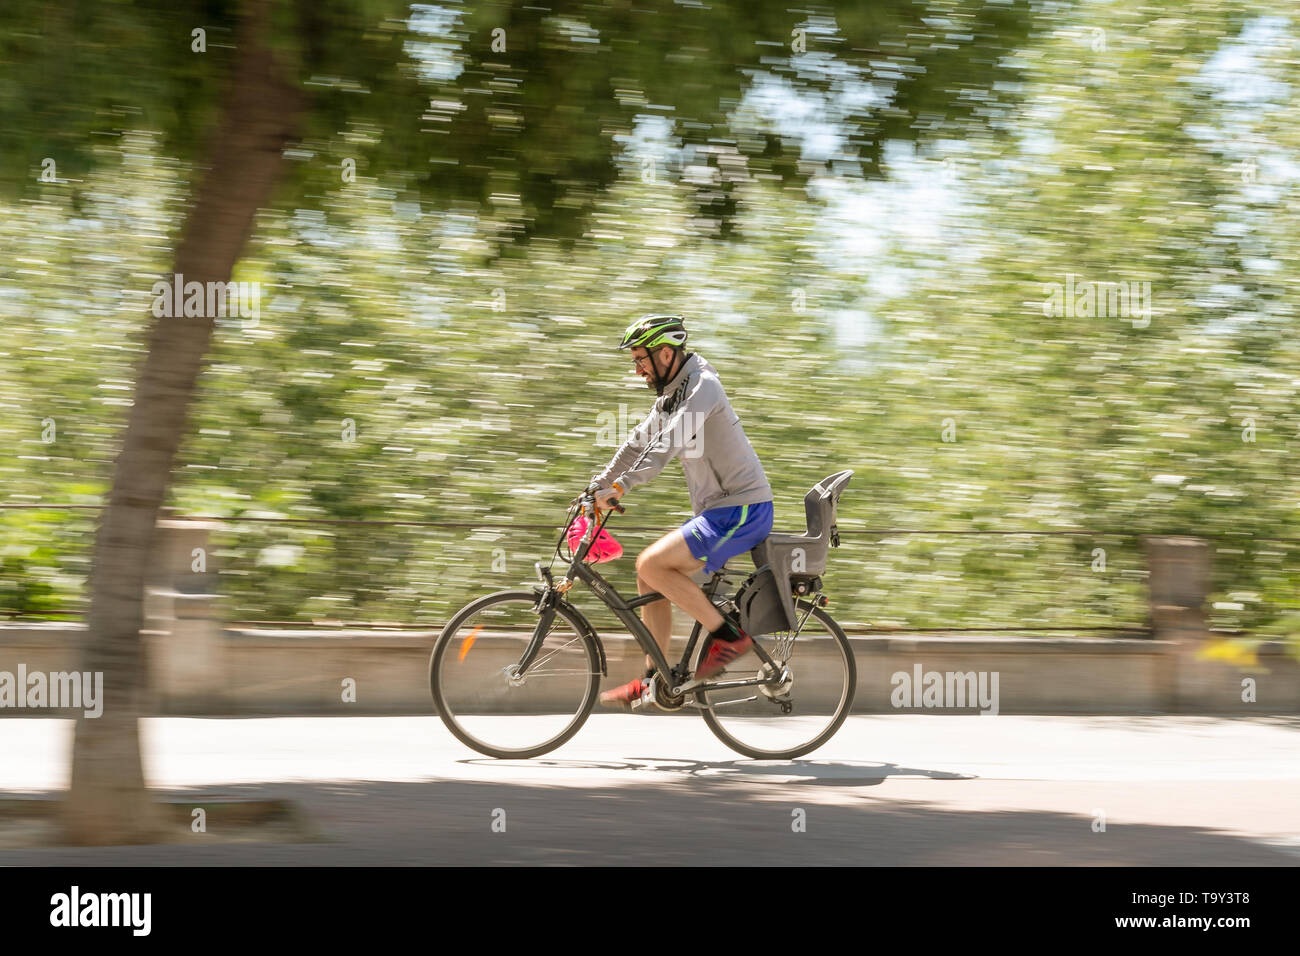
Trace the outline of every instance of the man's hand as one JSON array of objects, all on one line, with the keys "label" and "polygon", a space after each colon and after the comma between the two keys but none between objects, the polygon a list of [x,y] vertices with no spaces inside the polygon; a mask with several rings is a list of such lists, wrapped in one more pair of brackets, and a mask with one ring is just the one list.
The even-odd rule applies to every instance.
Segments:
[{"label": "man's hand", "polygon": [[609,502],[622,497],[622,489],[616,485],[612,487],[597,490],[593,493],[597,507],[603,510],[609,509]]}]

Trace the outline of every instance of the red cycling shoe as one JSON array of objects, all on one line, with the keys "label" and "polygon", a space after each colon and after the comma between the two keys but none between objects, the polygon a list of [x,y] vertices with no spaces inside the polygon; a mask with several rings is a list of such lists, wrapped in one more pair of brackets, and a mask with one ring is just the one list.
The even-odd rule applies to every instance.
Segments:
[{"label": "red cycling shoe", "polygon": [[639,700],[645,690],[648,683],[648,677],[634,679],[618,688],[601,693],[599,698],[601,703],[610,706],[621,707],[628,710],[632,709],[633,702]]},{"label": "red cycling shoe", "polygon": [[716,640],[711,643],[707,654],[701,662],[694,675],[695,680],[707,679],[723,671],[727,665],[751,649],[753,645],[753,639],[742,630],[739,630],[740,637],[731,641]]}]

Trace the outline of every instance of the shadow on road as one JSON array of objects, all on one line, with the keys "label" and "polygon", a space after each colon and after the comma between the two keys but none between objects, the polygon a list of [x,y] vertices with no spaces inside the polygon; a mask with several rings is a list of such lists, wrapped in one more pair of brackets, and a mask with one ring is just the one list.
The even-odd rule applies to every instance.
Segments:
[{"label": "shadow on road", "polygon": [[891,776],[917,777],[931,779],[975,779],[970,775],[953,772],[903,767],[887,763],[841,762],[810,760],[766,761],[740,759],[724,761],[697,761],[666,758],[633,757],[623,760],[570,760],[539,758],[523,761],[498,760],[490,758],[468,758],[457,762],[471,766],[549,768],[559,771],[586,770],[643,771],[665,775],[716,779],[729,778],[753,782],[769,781],[789,784],[838,786],[876,786]]},{"label": "shadow on road", "polygon": [[[676,777],[656,772],[668,760],[609,761],[614,767],[652,765],[645,778],[584,787],[446,780],[403,783],[284,783],[168,791],[168,799],[192,799],[196,808],[208,801],[243,799],[293,800],[329,842],[310,844],[251,844],[204,847],[158,846],[0,851],[0,865],[634,865],[1102,865],[1113,866],[1296,865],[1296,856],[1234,835],[1193,827],[1112,824],[1104,833],[1093,832],[1090,818],[1079,813],[1036,811],[966,811],[890,795],[888,786],[862,790],[859,781],[877,784],[906,768],[801,762],[774,767],[770,778],[746,762],[676,763]],[[844,773],[846,767],[861,776],[833,780],[819,773]],[[790,783],[775,779],[777,769],[800,777]],[[682,766],[702,769],[682,777]]]}]

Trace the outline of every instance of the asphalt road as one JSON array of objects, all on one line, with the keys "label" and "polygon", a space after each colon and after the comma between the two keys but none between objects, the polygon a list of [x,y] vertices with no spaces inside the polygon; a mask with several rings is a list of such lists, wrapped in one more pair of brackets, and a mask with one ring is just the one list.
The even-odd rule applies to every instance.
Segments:
[{"label": "asphalt road", "polygon": [[[1300,856],[1300,718],[1070,717],[889,715],[852,717],[828,745],[801,760],[777,762],[750,761],[724,748],[696,716],[596,714],[574,740],[546,757],[508,762],[481,757],[457,742],[435,717],[216,719],[158,718],[143,722],[147,777],[169,799],[188,802],[275,798],[294,801],[320,837],[320,843],[224,843],[210,830],[212,845],[0,850],[0,865],[235,864],[315,865],[540,864],[1295,865]],[[70,720],[7,718],[0,721],[0,792],[48,796],[67,786]]]}]

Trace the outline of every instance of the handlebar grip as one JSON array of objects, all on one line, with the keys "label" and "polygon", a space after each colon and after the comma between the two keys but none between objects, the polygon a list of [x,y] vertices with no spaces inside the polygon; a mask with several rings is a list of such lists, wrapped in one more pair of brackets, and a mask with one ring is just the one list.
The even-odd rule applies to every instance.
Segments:
[{"label": "handlebar grip", "polygon": [[[575,501],[582,509],[584,513],[590,508],[594,515],[597,501],[596,493],[589,490],[580,495]],[[605,506],[607,510],[613,510],[623,514],[627,512],[621,505],[618,498],[609,498]]]}]

